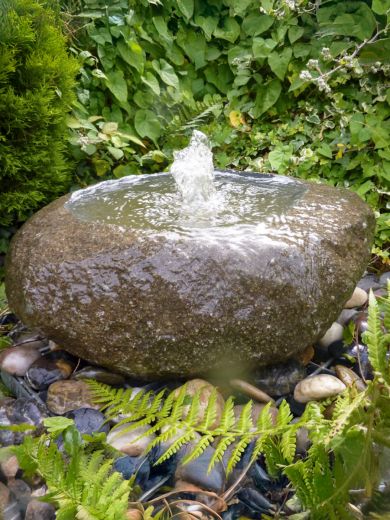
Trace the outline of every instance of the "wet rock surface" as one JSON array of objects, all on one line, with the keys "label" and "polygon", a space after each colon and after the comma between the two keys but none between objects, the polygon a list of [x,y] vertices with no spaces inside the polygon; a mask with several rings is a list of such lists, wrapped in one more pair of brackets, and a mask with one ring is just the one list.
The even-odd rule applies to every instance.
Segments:
[{"label": "wet rock surface", "polygon": [[297,181],[301,194],[291,207],[284,208],[282,217],[261,221],[264,231],[241,251],[232,240],[207,240],[196,234],[185,235],[130,228],[77,219],[64,205],[68,198],[62,198],[35,214],[16,235],[12,243],[7,263],[6,284],[10,307],[27,325],[36,327],[70,352],[86,360],[127,374],[150,379],[175,376],[190,377],[227,368],[237,370],[283,361],[320,339],[337,316],[353,290],[367,263],[373,234],[374,220],[371,211],[355,193],[326,186]]},{"label": "wet rock surface", "polygon": [[[7,398],[0,401],[0,425],[5,426],[9,425],[28,424],[38,427],[42,424],[43,419],[47,416],[46,410],[32,398],[28,399],[21,398],[17,399]],[[0,446],[8,446],[14,444],[20,444],[26,435],[31,435],[31,430],[27,430],[24,432],[13,431],[0,429]]]},{"label": "wet rock surface", "polygon": [[65,380],[63,381],[58,381],[50,385],[48,390],[46,403],[49,410],[53,413],[61,415],[79,408],[92,408],[97,409],[100,407],[93,402],[90,389],[84,381]]}]

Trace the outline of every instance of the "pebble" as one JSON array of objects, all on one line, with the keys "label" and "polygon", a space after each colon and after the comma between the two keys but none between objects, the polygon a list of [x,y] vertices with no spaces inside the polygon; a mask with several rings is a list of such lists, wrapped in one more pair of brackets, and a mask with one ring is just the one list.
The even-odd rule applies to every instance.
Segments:
[{"label": "pebble", "polygon": [[10,497],[10,491],[6,485],[0,481],[0,515],[4,510],[9,501]]},{"label": "pebble", "polygon": [[[256,425],[259,418],[264,408],[265,408],[266,404],[253,403],[251,413],[252,421],[254,426],[252,430],[257,430]],[[243,409],[245,405],[235,405],[233,409],[234,415],[237,421],[238,421]],[[272,405],[269,409],[271,416],[273,424],[276,424],[278,413],[278,409]]]},{"label": "pebble", "polygon": [[346,388],[345,384],[336,377],[328,374],[320,374],[311,377],[307,377],[297,384],[294,390],[294,399],[300,403],[306,403],[310,401],[314,401],[337,395],[345,390]]},{"label": "pebble", "polygon": [[[209,401],[211,395],[217,387],[202,379],[192,379],[187,382],[187,391],[186,395],[192,397],[200,391],[200,405],[198,411],[196,424],[199,425],[203,420]],[[217,391],[216,410],[216,419],[208,428],[213,429],[219,425],[222,415],[225,403],[224,399],[221,394]],[[183,406],[183,418],[187,417],[190,409],[190,405]],[[180,387],[175,390],[174,396],[177,397],[182,387]]]},{"label": "pebble", "polygon": [[96,432],[103,432],[107,434],[109,432],[110,428],[108,424],[104,424],[106,419],[103,413],[95,409],[87,408],[81,408],[68,412],[65,416],[73,420],[78,431],[82,434],[86,434],[91,435]]},{"label": "pebble", "polygon": [[356,389],[360,392],[365,390],[366,386],[362,380],[354,371],[349,368],[342,365],[337,365],[334,367],[337,376],[345,385],[349,387],[355,385]]},{"label": "pebble", "polygon": [[381,286],[386,288],[387,286],[387,284],[390,280],[390,271],[389,271],[382,274],[379,279],[379,283]]},{"label": "pebble", "polygon": [[255,400],[263,403],[274,402],[274,400],[266,393],[261,390],[255,386],[243,380],[239,379],[230,379],[230,385],[235,389]]},{"label": "pebble", "polygon": [[[273,365],[256,369],[253,374],[254,385],[271,396],[276,396],[278,397],[290,393],[298,382],[305,377],[305,367],[295,359],[282,364]],[[307,364],[313,356],[314,352],[311,346],[311,351],[307,353],[310,355],[310,359],[307,359]]]},{"label": "pebble", "polygon": [[24,515],[26,511],[28,503],[31,499],[31,490],[27,483],[23,480],[19,479],[13,479],[8,482],[8,488],[17,502],[20,512]]},{"label": "pebble", "polygon": [[337,319],[337,323],[338,323],[343,326],[347,325],[350,320],[359,312],[355,309],[343,309]]},{"label": "pebble", "polygon": [[32,388],[36,390],[45,390],[53,383],[59,380],[68,379],[71,375],[76,366],[76,362],[74,358],[64,351],[55,351],[39,358],[30,366],[26,373],[26,379]]},{"label": "pebble", "polygon": [[237,498],[243,502],[251,511],[259,514],[275,512],[275,506],[261,493],[256,489],[248,487],[243,487],[237,494]]},{"label": "pebble", "polygon": [[145,436],[141,438],[138,437],[149,430],[151,426],[141,426],[132,430],[128,430],[132,423],[128,423],[111,430],[107,436],[107,443],[114,448],[133,457],[137,457],[143,454],[148,446],[155,438],[154,434]]},{"label": "pebble", "polygon": [[209,473],[208,468],[211,459],[215,452],[214,448],[209,446],[205,450],[198,458],[184,465],[181,461],[194,447],[194,443],[190,443],[181,449],[179,455],[180,459],[175,474],[175,479],[180,480],[199,486],[202,490],[212,491],[218,494],[224,491],[226,480],[225,470],[221,462],[217,462],[213,467]]},{"label": "pebble", "polygon": [[305,366],[313,359],[315,352],[314,348],[311,344],[310,346],[306,347],[306,349],[297,356],[298,362],[304,366]]},{"label": "pebble", "polygon": [[49,410],[53,413],[58,415],[62,415],[73,410],[80,408],[87,408],[100,409],[99,405],[94,403],[92,399],[92,395],[88,384],[83,381],[69,380],[62,380],[54,383],[49,386],[46,403]]},{"label": "pebble", "polygon": [[353,292],[351,296],[348,300],[344,305],[345,310],[346,309],[350,309],[363,306],[367,301],[368,299],[368,295],[366,291],[359,287],[356,287]]},{"label": "pebble", "polygon": [[308,429],[304,427],[301,427],[297,429],[296,434],[296,454],[302,456],[300,457],[305,457],[310,446],[311,442],[309,438],[309,433]]},{"label": "pebble", "polygon": [[129,480],[135,474],[135,483],[143,487],[149,478],[151,469],[150,464],[148,458],[144,457],[138,457],[124,456],[116,459],[113,465],[113,469],[122,475],[125,480]]},{"label": "pebble", "polygon": [[2,513],[4,520],[22,520],[22,515],[18,506],[18,504],[16,500],[10,498],[9,502],[1,513]]},{"label": "pebble", "polygon": [[326,348],[331,344],[336,341],[341,340],[343,336],[343,326],[336,322],[334,322],[331,326],[326,332],[324,336],[318,342],[320,346]]},{"label": "pebble", "polygon": [[125,384],[125,377],[120,374],[114,373],[99,367],[87,366],[80,370],[79,370],[72,375],[72,379],[80,380],[85,379],[92,379],[105,384],[116,386],[120,386]]},{"label": "pebble", "polygon": [[358,337],[361,338],[363,333],[368,329],[368,313],[364,311],[360,311],[362,312],[359,312],[353,316],[352,321],[355,325],[355,332],[359,333],[358,334]]},{"label": "pebble", "polygon": [[26,346],[19,346],[15,347],[10,347],[2,351],[0,355],[0,368],[11,375],[23,377],[29,368],[35,361],[41,357],[39,350]]},{"label": "pebble", "polygon": [[[33,398],[25,398],[13,399],[7,398],[0,401],[0,425],[5,426],[26,423],[39,427],[42,423],[43,419],[47,416],[46,410]],[[27,430],[23,432],[16,432],[4,429],[5,430],[0,430],[0,446],[8,446],[14,444],[19,444],[23,441],[24,437],[32,434],[33,430]]]},{"label": "pebble", "polygon": [[25,520],[55,520],[56,516],[56,511],[52,504],[47,503],[34,499],[29,502],[27,507],[25,516]]},{"label": "pebble", "polygon": [[375,274],[371,273],[366,273],[357,284],[357,288],[358,287],[362,289],[368,293],[370,289],[374,290],[379,289],[381,285],[379,280],[377,276]]},{"label": "pebble", "polygon": [[14,455],[10,455],[9,457],[4,460],[1,461],[0,466],[1,471],[4,476],[7,480],[15,478],[17,473],[19,469],[19,465],[17,457]]}]

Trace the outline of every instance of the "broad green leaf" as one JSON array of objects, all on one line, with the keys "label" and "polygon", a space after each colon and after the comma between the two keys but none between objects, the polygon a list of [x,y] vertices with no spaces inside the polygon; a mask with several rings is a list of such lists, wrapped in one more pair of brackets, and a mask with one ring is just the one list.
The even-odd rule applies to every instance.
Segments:
[{"label": "broad green leaf", "polygon": [[253,54],[254,58],[264,58],[268,57],[277,44],[278,43],[271,39],[255,38],[254,38],[252,46]]},{"label": "broad green leaf", "polygon": [[218,21],[217,17],[207,16],[209,17],[199,16],[195,16],[195,24],[199,26],[204,32],[208,40],[210,40],[214,31],[217,27],[218,23]]},{"label": "broad green leaf", "polygon": [[253,115],[255,118],[259,117],[272,107],[277,101],[281,93],[282,87],[281,83],[278,79],[274,79],[266,84],[261,86],[257,89],[257,93],[256,97],[255,106],[253,110]]},{"label": "broad green leaf", "polygon": [[304,32],[304,28],[299,26],[291,26],[288,31],[288,37],[291,44],[292,44],[298,40],[299,39],[300,39]]},{"label": "broad green leaf", "polygon": [[135,128],[138,134],[142,137],[146,137],[152,140],[152,141],[156,141],[161,134],[162,128],[160,123],[156,116],[152,111],[148,110],[141,110],[143,109],[137,111],[135,115],[134,122]]},{"label": "broad green leaf", "polygon": [[364,114],[358,113],[353,115],[350,121],[349,127],[351,132],[351,145],[357,145],[370,139],[371,139],[371,132],[367,127],[365,123]]},{"label": "broad green leaf", "polygon": [[230,66],[237,66],[241,69],[242,64],[250,63],[252,56],[252,49],[238,45],[230,48],[227,54],[228,58],[228,62]]},{"label": "broad green leaf", "polygon": [[116,167],[113,171],[113,173],[116,178],[120,178],[126,176],[139,173],[139,169],[136,164],[130,163],[128,164],[121,164]]},{"label": "broad green leaf", "polygon": [[333,156],[331,147],[326,143],[322,143],[322,144],[317,150],[320,154],[328,158],[332,159]]},{"label": "broad green leaf", "polygon": [[372,9],[376,14],[383,15],[387,13],[390,9],[390,0],[372,0]]},{"label": "broad green leaf", "polygon": [[271,151],[268,156],[268,159],[270,163],[272,168],[277,171],[279,170],[279,169],[286,160],[286,155],[284,151],[279,149],[278,149]]},{"label": "broad green leaf", "polygon": [[217,38],[224,39],[232,43],[236,41],[239,36],[240,32],[240,26],[237,21],[233,18],[225,18],[223,23],[223,27],[217,27],[214,31],[214,36]]},{"label": "broad green leaf", "polygon": [[181,12],[187,20],[191,18],[193,14],[194,10],[194,0],[176,0],[179,8]]},{"label": "broad green leaf", "polygon": [[260,14],[258,10],[253,11],[245,17],[242,23],[242,28],[245,33],[249,36],[256,36],[263,33],[269,29],[273,24],[275,19],[272,17],[264,14]]},{"label": "broad green leaf", "polygon": [[120,160],[124,155],[124,152],[119,148],[117,148],[113,146],[108,146],[107,148],[110,153],[116,160]]},{"label": "broad green leaf", "polygon": [[205,70],[205,74],[208,82],[216,86],[222,93],[227,94],[230,86],[233,79],[233,75],[229,66],[224,63],[217,68],[213,65],[208,66]]},{"label": "broad green leaf", "polygon": [[154,17],[153,16],[152,21],[157,31],[158,35],[162,37],[165,40],[171,42],[173,41],[173,36],[169,33],[167,24],[165,20],[162,16],[157,16],[159,17]]},{"label": "broad green leaf", "polygon": [[126,81],[124,77],[123,71],[119,69],[114,70],[107,74],[107,79],[105,82],[110,91],[111,91],[118,101],[122,102],[126,102],[127,100],[128,93]]},{"label": "broad green leaf", "polygon": [[390,38],[378,40],[371,44],[366,45],[362,50],[359,56],[360,63],[367,65],[372,64],[379,61],[384,64],[390,64]]},{"label": "broad green leaf", "polygon": [[271,69],[280,80],[283,80],[287,71],[288,65],[291,59],[292,55],[292,50],[290,47],[286,47],[280,52],[275,51],[270,54],[268,58],[268,63]]},{"label": "broad green leaf", "polygon": [[129,41],[125,42],[122,38],[121,40],[117,42],[116,46],[122,59],[131,66],[135,68],[142,75],[144,68],[145,58],[144,51],[138,43],[134,41]]},{"label": "broad green leaf", "polygon": [[110,169],[110,164],[108,161],[101,159],[97,159],[92,161],[97,175],[100,176],[104,176]]},{"label": "broad green leaf", "polygon": [[174,69],[166,60],[160,59],[159,63],[155,60],[153,62],[153,66],[161,78],[164,83],[173,87],[179,90],[179,81]]},{"label": "broad green leaf", "polygon": [[74,420],[64,417],[60,416],[56,416],[54,417],[50,417],[46,418],[43,420],[43,424],[49,433],[60,433],[64,431],[65,429],[74,424]]},{"label": "broad green leaf", "polygon": [[141,77],[141,81],[147,85],[153,92],[155,94],[158,96],[160,95],[160,88],[159,83],[155,76],[150,72],[146,72],[144,76]]},{"label": "broad green leaf", "polygon": [[[376,20],[370,8],[365,4],[361,2],[355,2],[358,7],[355,11],[345,12],[348,7],[347,3],[342,4],[335,10],[332,8],[323,8],[318,10],[317,16],[319,23],[321,36],[338,35],[356,37],[363,41],[371,37],[376,27]],[[327,16],[324,16],[324,10]]]},{"label": "broad green leaf", "polygon": [[189,30],[183,31],[184,30],[178,32],[177,39],[177,44],[182,48],[189,58],[195,65],[195,68],[198,69],[206,65],[205,52],[206,54],[206,41],[204,36],[201,32],[197,33],[193,30]]}]

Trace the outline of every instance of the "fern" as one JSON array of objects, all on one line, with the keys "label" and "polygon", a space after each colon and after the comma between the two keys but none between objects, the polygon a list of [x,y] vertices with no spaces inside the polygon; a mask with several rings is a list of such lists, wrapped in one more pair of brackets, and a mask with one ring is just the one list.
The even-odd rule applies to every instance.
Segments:
[{"label": "fern", "polygon": [[[49,490],[44,500],[53,503],[57,506],[56,518],[60,520],[123,520],[128,506],[128,500],[131,489],[131,481],[124,481],[119,473],[111,471],[113,460],[106,458],[102,450],[89,453],[84,447],[83,443],[72,445],[72,455],[67,457],[60,452],[51,434],[46,434],[35,440],[27,437],[22,445],[13,448],[21,467],[27,474],[37,473],[44,479]],[[78,437],[78,433],[74,426],[67,426],[67,432]]]},{"label": "fern", "polygon": [[178,134],[187,132],[200,127],[208,123],[211,119],[222,112],[223,105],[221,96],[216,94],[212,96],[210,95],[205,97],[203,101],[195,101],[192,106],[184,105],[180,106],[176,109],[176,113],[172,116],[171,121],[168,126],[167,134]]}]

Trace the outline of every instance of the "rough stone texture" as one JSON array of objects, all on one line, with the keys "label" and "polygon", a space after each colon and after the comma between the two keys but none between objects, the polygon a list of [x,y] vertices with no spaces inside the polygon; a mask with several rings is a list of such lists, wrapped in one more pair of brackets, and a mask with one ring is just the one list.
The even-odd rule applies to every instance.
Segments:
[{"label": "rough stone texture", "polygon": [[46,403],[48,408],[52,413],[60,415],[81,408],[88,408],[97,409],[101,407],[93,402],[92,395],[88,384],[83,381],[69,380],[62,380],[51,384],[48,390],[47,399]]},{"label": "rough stone texture", "polygon": [[27,325],[36,327],[68,351],[89,361],[125,373],[146,378],[175,376],[192,377],[212,370],[217,371],[233,367],[237,373],[246,368],[284,361],[321,338],[338,315],[351,294],[367,263],[374,229],[374,217],[371,211],[355,193],[322,185],[305,183],[307,189],[304,195],[266,230],[263,237],[252,241],[248,249],[239,251],[228,241],[199,241],[183,236],[166,235],[76,219],[64,205],[68,197],[61,198],[35,214],[21,229],[13,240],[8,257],[6,279],[7,296],[12,309]]}]

